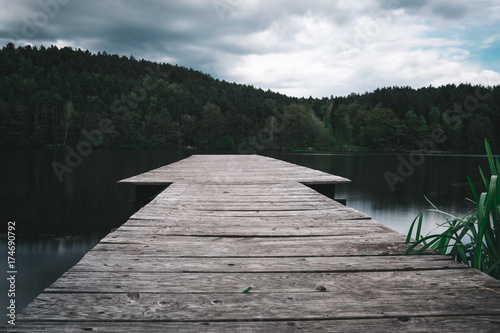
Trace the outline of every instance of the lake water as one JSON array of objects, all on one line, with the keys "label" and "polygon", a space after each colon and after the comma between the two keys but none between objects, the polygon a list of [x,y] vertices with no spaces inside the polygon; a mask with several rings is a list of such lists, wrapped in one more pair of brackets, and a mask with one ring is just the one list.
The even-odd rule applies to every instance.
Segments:
[{"label": "lake water", "polygon": [[[49,285],[75,264],[105,235],[125,222],[134,211],[133,203],[134,189],[129,185],[117,185],[117,181],[181,159],[199,151],[95,150],[81,160],[70,160],[73,165],[72,171],[64,173],[60,183],[51,165],[55,161],[65,164],[67,152],[62,150],[2,150],[0,197],[1,201],[0,219],[5,226],[1,232],[6,233],[8,221],[16,221],[16,302],[18,310],[25,306]],[[441,209],[462,215],[473,207],[464,199],[472,197],[466,177],[470,176],[482,191],[478,167],[488,170],[486,156],[382,154],[362,153],[301,153],[263,152],[264,155],[349,178],[353,183],[337,185],[336,198],[347,198],[347,205],[371,216],[377,221],[401,233],[406,234],[413,219],[422,210],[430,207],[424,199],[424,194]],[[5,233],[0,240],[0,268],[5,276],[7,269],[7,247]],[[8,301],[6,297],[8,287],[6,278],[2,278],[0,284],[1,308],[5,309]],[[432,214],[426,221],[425,232],[431,231],[440,218]],[[393,187],[388,184],[386,177],[390,172],[392,177]]]}]

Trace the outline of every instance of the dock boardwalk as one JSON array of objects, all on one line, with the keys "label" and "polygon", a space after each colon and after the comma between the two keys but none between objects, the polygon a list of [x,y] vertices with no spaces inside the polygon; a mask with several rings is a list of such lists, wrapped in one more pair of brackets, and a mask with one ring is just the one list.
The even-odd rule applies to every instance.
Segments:
[{"label": "dock boardwalk", "polygon": [[[348,183],[347,179],[264,157],[252,155],[196,155],[164,167],[120,181],[138,186],[170,185],[118,229],[108,235],[78,263],[47,289],[18,315],[16,330],[34,332],[70,332],[93,331],[120,332],[238,332],[242,331],[295,332],[323,331],[340,332],[362,331],[367,332],[496,332],[500,331],[500,281],[435,253],[419,256],[401,256],[407,246],[404,236],[381,225],[365,214],[342,205],[305,185]],[[4,327],[2,331],[11,331],[13,327]],[[241,293],[251,285],[251,291]]]}]

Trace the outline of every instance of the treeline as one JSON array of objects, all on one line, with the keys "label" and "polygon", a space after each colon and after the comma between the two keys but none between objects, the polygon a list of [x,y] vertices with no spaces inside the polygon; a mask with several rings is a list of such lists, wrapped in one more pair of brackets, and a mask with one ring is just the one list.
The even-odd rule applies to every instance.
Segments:
[{"label": "treeline", "polygon": [[[195,147],[203,149],[237,149],[241,151],[253,151],[263,149],[343,149],[359,146],[379,150],[419,149],[420,143],[432,140],[433,149],[469,152],[482,152],[484,137],[488,138],[493,147],[500,147],[500,136],[497,130],[500,126],[500,86],[484,87],[466,84],[424,88],[396,87],[378,89],[373,92],[340,97],[300,99],[246,85],[229,83],[191,69],[122,56],[56,47],[16,47],[10,42],[0,52],[0,145],[6,147],[33,147],[74,146],[94,135],[92,142],[101,147],[150,148],[168,148]],[[106,131],[98,132],[105,124]]]}]

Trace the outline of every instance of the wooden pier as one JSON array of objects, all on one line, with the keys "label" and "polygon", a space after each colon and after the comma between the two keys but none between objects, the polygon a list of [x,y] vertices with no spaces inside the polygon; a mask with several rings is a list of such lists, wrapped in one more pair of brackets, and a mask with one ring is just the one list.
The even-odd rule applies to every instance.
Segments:
[{"label": "wooden pier", "polygon": [[[406,249],[405,236],[383,226],[364,214],[332,200],[335,184],[348,183],[347,179],[273,159],[254,155],[195,155],[172,164],[120,182],[136,185],[143,207],[118,229],[108,235],[77,264],[49,287],[18,315],[15,328],[19,331],[40,332],[70,332],[93,331],[120,332],[262,332],[302,332],[317,331],[340,332],[500,332],[500,281],[445,257],[430,252],[420,256],[402,256]],[[169,186],[147,204],[148,197],[165,186]],[[0,331],[12,331],[14,327],[4,326]],[[319,194],[313,187],[329,196]]]}]

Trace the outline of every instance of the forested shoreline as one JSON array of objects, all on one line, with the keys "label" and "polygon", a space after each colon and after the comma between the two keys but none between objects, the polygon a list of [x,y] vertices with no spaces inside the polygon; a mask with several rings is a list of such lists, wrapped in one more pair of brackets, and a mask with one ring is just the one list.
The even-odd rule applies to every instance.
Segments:
[{"label": "forested shoreline", "polygon": [[55,47],[17,47],[10,42],[0,50],[0,147],[51,147],[76,146],[85,139],[100,148],[152,148],[156,149],[196,147],[202,149],[229,149],[247,152],[265,149],[369,149],[374,151],[415,150],[451,151],[469,153],[482,153],[484,138],[488,138],[493,150],[500,148],[500,86],[481,86],[465,84],[414,89],[410,87],[386,87],[362,94],[352,94],[344,97],[296,98],[246,85],[230,83],[192,69],[116,55]]}]

